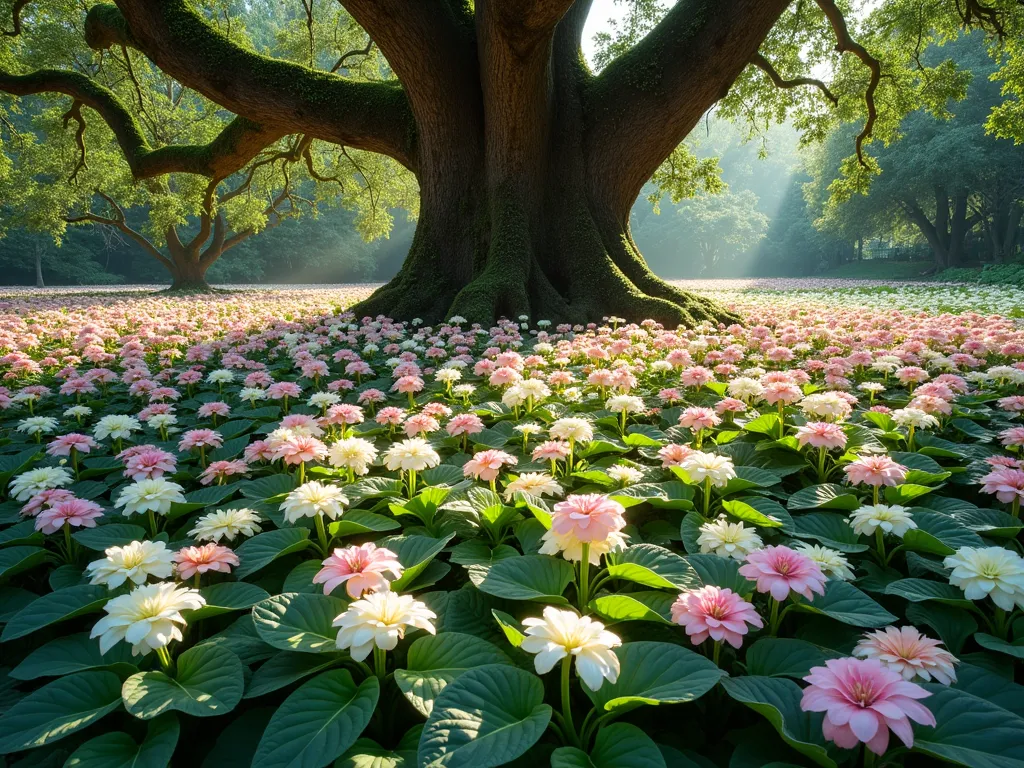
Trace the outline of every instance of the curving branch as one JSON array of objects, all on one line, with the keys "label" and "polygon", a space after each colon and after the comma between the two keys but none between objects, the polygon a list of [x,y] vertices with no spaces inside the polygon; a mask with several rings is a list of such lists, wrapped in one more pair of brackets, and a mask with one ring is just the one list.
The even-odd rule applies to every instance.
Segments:
[{"label": "curving branch", "polygon": [[28,5],[31,0],[15,0],[12,9],[13,30],[9,31],[5,30],[0,31],[0,35],[8,37],[16,37],[20,35],[22,27],[21,16],[21,11]]},{"label": "curving branch", "polygon": [[139,180],[174,172],[190,173],[221,179],[242,168],[268,146],[285,135],[279,128],[262,126],[242,117],[234,118],[209,144],[169,146],[155,149],[150,146],[134,115],[113,92],[82,74],[64,70],[45,69],[17,76],[0,70],[0,91],[20,96],[48,93],[59,93],[71,96],[80,109],[67,113],[79,120],[79,134],[84,128],[80,107],[86,106],[98,113],[112,130],[134,178]]},{"label": "curving branch", "polygon": [[783,78],[770,62],[758,51],[751,59],[750,63],[763,70],[775,86],[781,89],[792,89],[804,86],[816,87],[834,106],[838,104],[838,99],[823,81],[808,77],[798,77],[789,79]]},{"label": "curving branch", "polygon": [[238,45],[220,33],[187,3],[175,0],[118,0],[117,7],[105,4],[93,6],[88,13],[86,28],[87,43],[99,50],[116,44],[134,47],[148,57],[161,71],[234,113],[277,132],[278,137],[293,133],[308,133],[314,137],[388,155],[410,168],[415,168],[415,128],[403,88],[396,83],[370,83],[349,81],[335,74],[264,56]]},{"label": "curving branch", "polygon": [[841,53],[852,53],[870,70],[869,83],[864,95],[867,111],[867,118],[861,131],[856,138],[856,149],[858,160],[862,167],[867,167],[863,152],[863,145],[866,139],[871,136],[878,114],[874,96],[881,79],[881,62],[869,53],[863,45],[854,40],[850,34],[844,15],[833,0],[815,0],[829,22],[837,41],[836,50]]},{"label": "curving branch", "polygon": [[65,129],[73,118],[77,124],[75,139],[79,152],[79,158],[68,180],[69,183],[75,181],[80,171],[88,168],[86,155],[87,155],[84,139],[86,127],[86,122],[81,112],[82,102],[75,99],[71,107],[62,117],[63,125]]},{"label": "curving branch", "polygon": [[147,253],[158,261],[171,272],[175,267],[173,262],[160,252],[148,238],[127,224],[124,211],[113,199],[98,189],[96,194],[103,198],[114,211],[114,215],[111,217],[89,212],[79,216],[68,217],[64,220],[69,223],[82,223],[86,222],[108,226],[118,230],[142,247]]}]

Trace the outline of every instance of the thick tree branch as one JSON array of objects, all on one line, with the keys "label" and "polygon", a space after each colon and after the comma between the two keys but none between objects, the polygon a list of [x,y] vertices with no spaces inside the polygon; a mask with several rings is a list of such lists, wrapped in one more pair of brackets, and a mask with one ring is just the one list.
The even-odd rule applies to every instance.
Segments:
[{"label": "thick tree branch", "polygon": [[[626,211],[650,176],[714,103],[723,97],[764,40],[791,0],[679,0],[649,34],[630,51],[613,61],[588,87],[586,96],[588,169],[595,189],[606,189],[606,203],[616,210]],[[599,180],[611,167],[619,172],[614,184]]]},{"label": "thick tree branch", "polygon": [[84,138],[86,127],[86,123],[81,113],[82,102],[75,100],[72,104],[71,108],[62,116],[63,126],[66,129],[70,120],[74,119],[77,124],[75,139],[79,152],[79,158],[68,180],[70,182],[74,182],[80,171],[87,168],[86,155],[86,148]]},{"label": "thick tree branch", "polygon": [[15,0],[12,9],[12,16],[13,28],[11,31],[5,30],[1,31],[2,36],[13,37],[20,35],[22,27],[21,18],[21,11],[28,5],[31,0]]},{"label": "thick tree branch", "polygon": [[[139,180],[173,172],[191,173],[213,178],[224,178],[247,164],[262,150],[282,137],[281,129],[262,126],[242,117],[235,118],[209,144],[173,146],[154,149],[150,146],[135,117],[113,92],[79,73],[63,70],[45,69],[22,75],[10,74],[0,70],[0,91],[20,96],[48,93],[61,93],[72,97],[79,106],[85,105],[97,112],[112,130],[134,178]],[[83,130],[84,121],[79,121],[79,132]]]},{"label": "thick tree branch", "polygon": [[820,90],[825,97],[834,105],[838,105],[838,99],[832,92],[825,83],[817,79],[806,77],[798,77],[789,79],[783,78],[769,61],[759,52],[754,54],[750,63],[764,71],[775,86],[782,89],[791,89],[804,86],[814,87]]},{"label": "thick tree branch", "polygon": [[415,129],[403,89],[396,84],[355,82],[330,73],[263,56],[232,42],[209,24],[190,4],[175,0],[118,0],[117,9],[105,4],[92,7],[87,18],[87,41],[95,48],[105,48],[115,43],[135,46],[166,73],[226,109],[283,134],[308,133],[314,137],[388,155],[410,168],[415,168]]},{"label": "thick tree branch", "polygon": [[147,253],[158,261],[167,269],[173,271],[175,266],[172,261],[162,254],[151,241],[139,232],[127,225],[123,209],[111,198],[101,191],[97,191],[98,195],[104,199],[114,210],[115,214],[113,218],[102,216],[91,212],[78,216],[65,218],[68,223],[79,223],[88,222],[107,226],[117,229],[141,246]]},{"label": "thick tree branch", "polygon": [[815,0],[828,20],[837,41],[836,50],[841,53],[854,53],[870,71],[869,83],[865,92],[865,101],[868,115],[865,124],[856,139],[856,149],[859,162],[862,166],[868,167],[863,155],[863,142],[871,136],[877,117],[877,108],[874,97],[881,78],[881,62],[870,54],[865,47],[852,38],[844,16],[833,0]]}]

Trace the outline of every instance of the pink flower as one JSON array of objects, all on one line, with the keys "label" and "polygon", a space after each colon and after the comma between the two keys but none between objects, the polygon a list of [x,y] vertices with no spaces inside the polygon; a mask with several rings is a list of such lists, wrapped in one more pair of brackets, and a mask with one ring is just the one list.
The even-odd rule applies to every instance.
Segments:
[{"label": "pink flower", "polygon": [[220,402],[210,402],[202,405],[198,410],[197,415],[202,418],[208,418],[214,415],[226,417],[230,414],[230,408],[226,403]]},{"label": "pink flower", "polygon": [[694,452],[694,449],[687,445],[677,444],[669,444],[658,450],[658,455],[662,460],[662,468],[668,468],[674,466],[680,466],[685,459]]},{"label": "pink flower", "polygon": [[152,446],[143,446],[144,450],[135,452],[126,458],[124,475],[132,480],[153,479],[161,478],[165,474],[173,474],[176,469],[176,459],[172,454]]},{"label": "pink flower", "polygon": [[403,430],[408,437],[413,437],[422,433],[427,433],[437,431],[440,427],[438,421],[434,418],[424,413],[413,415],[406,420],[403,425]]},{"label": "pink flower", "polygon": [[906,475],[906,468],[887,456],[881,455],[872,455],[860,457],[843,468],[850,483],[854,485],[864,484],[876,487],[883,486],[895,486],[902,482]]},{"label": "pink flower", "polygon": [[550,440],[542,443],[534,448],[532,455],[532,461],[557,461],[567,459],[570,450],[567,442],[559,440]]},{"label": "pink flower", "polygon": [[358,546],[352,546],[343,549],[338,548],[322,563],[324,567],[313,577],[313,584],[324,584],[324,594],[329,595],[341,584],[345,584],[348,595],[353,599],[357,599],[367,592],[389,591],[389,580],[383,575],[388,571],[394,579],[400,578],[404,568],[398,560],[396,554],[385,548],[379,548],[371,541]]},{"label": "pink flower", "polygon": [[692,643],[697,646],[709,637],[716,642],[726,641],[735,648],[741,648],[743,637],[749,631],[747,624],[759,628],[763,627],[763,622],[751,603],[744,600],[730,589],[709,585],[702,588],[681,593],[671,608],[672,621],[684,627]]},{"label": "pink flower", "polygon": [[103,508],[94,502],[71,497],[59,502],[39,513],[35,520],[35,529],[45,534],[53,534],[60,530],[66,522],[70,527],[82,527],[91,528],[96,527],[95,519],[103,516]]},{"label": "pink flower", "polygon": [[46,451],[49,456],[70,456],[71,451],[74,450],[81,454],[88,454],[93,448],[97,448],[98,444],[92,437],[77,433],[71,433],[54,438],[47,446]]},{"label": "pink flower", "polygon": [[248,463],[252,463],[256,461],[275,461],[275,453],[272,447],[264,440],[257,440],[247,445],[243,452],[243,458]]},{"label": "pink flower", "polygon": [[496,479],[504,466],[511,466],[517,464],[518,458],[499,450],[488,449],[477,453],[464,464],[463,469],[464,476],[489,482]]},{"label": "pink flower", "polygon": [[357,396],[357,402],[362,403],[375,403],[384,402],[387,397],[385,393],[378,389],[372,388],[364,391]]},{"label": "pink flower", "polygon": [[1000,432],[1000,438],[1001,444],[1005,447],[1017,447],[1024,446],[1024,427],[1013,427]]},{"label": "pink flower", "polygon": [[847,437],[840,424],[829,422],[809,422],[798,428],[796,437],[800,446],[804,447],[808,444],[815,448],[838,449],[845,448],[847,441]]},{"label": "pink flower", "polygon": [[714,373],[705,367],[699,366],[687,368],[679,375],[682,386],[699,388],[708,383],[714,380]]},{"label": "pink flower", "polygon": [[825,577],[818,564],[807,556],[785,546],[779,545],[753,551],[747,555],[745,564],[739,568],[740,574],[752,581],[756,581],[757,590],[762,593],[768,593],[777,601],[784,601],[792,591],[801,595],[809,601],[813,600],[813,593],[824,595]]},{"label": "pink flower", "polygon": [[301,387],[293,382],[275,382],[268,387],[266,391],[267,397],[271,399],[282,399],[286,397],[296,397],[300,396],[302,392]]},{"label": "pink flower", "polygon": [[747,409],[747,405],[741,400],[735,398],[727,397],[717,402],[714,411],[720,415],[726,413],[744,413]]},{"label": "pink flower", "polygon": [[1024,500],[1024,469],[998,468],[989,473],[981,478],[982,488],[982,493],[994,494],[999,501],[1006,503],[1010,503],[1017,499]]},{"label": "pink flower", "polygon": [[282,459],[286,465],[297,465],[302,463],[322,460],[328,455],[328,448],[323,442],[316,438],[297,435],[282,442],[275,451],[275,458]]},{"label": "pink flower", "polygon": [[447,433],[452,436],[467,435],[476,434],[484,430],[484,425],[481,419],[475,414],[470,414],[460,414],[454,417],[447,423],[446,428]]},{"label": "pink flower", "polygon": [[510,367],[499,367],[492,372],[489,377],[489,384],[494,387],[499,387],[514,383],[522,379],[521,373]]},{"label": "pink flower", "polygon": [[942,685],[949,685],[956,681],[955,665],[959,663],[957,658],[942,647],[940,641],[925,636],[911,625],[900,628],[890,627],[865,634],[854,650],[854,655],[861,658],[875,658],[888,668],[901,674],[904,680],[909,680],[919,677],[926,681],[934,680]]},{"label": "pink flower", "polygon": [[802,711],[824,712],[823,736],[843,748],[852,749],[863,741],[869,750],[877,755],[884,754],[888,746],[890,728],[908,748],[913,747],[913,732],[910,719],[924,725],[935,726],[937,721],[931,711],[916,700],[925,698],[931,694],[918,685],[904,680],[899,673],[886,668],[876,659],[841,658],[825,661],[825,667],[812,667],[809,675],[802,678],[811,685],[804,690],[801,701]]},{"label": "pink flower", "polygon": [[376,416],[375,420],[378,424],[395,426],[401,423],[405,417],[405,412],[401,409],[393,406],[389,406],[381,409]]},{"label": "pink flower", "polygon": [[44,509],[50,508],[63,501],[69,500],[74,498],[73,492],[64,489],[51,489],[42,491],[31,498],[20,510],[21,515],[28,517],[33,517],[39,514]]},{"label": "pink flower", "polygon": [[231,567],[239,565],[239,558],[230,548],[212,542],[199,546],[184,547],[171,556],[177,565],[177,572],[181,580],[188,580],[198,573],[202,574],[212,570],[229,574]]},{"label": "pink flower", "polygon": [[695,407],[687,407],[679,418],[679,425],[694,431],[698,431],[706,429],[710,429],[722,422],[720,418],[711,408]]},{"label": "pink flower", "polygon": [[617,533],[625,527],[624,506],[600,494],[582,494],[569,496],[554,506],[551,529],[556,534],[562,536],[571,536],[580,542],[604,542],[611,533]]},{"label": "pink flower", "polygon": [[424,387],[424,381],[418,376],[411,375],[401,377],[392,385],[391,390],[404,394],[409,393],[415,393],[421,391]]},{"label": "pink flower", "polygon": [[247,473],[248,469],[247,463],[243,460],[234,460],[230,461],[222,460],[211,462],[209,465],[200,475],[200,481],[202,485],[209,485],[214,482],[235,475],[243,475]]},{"label": "pink flower", "polygon": [[780,403],[786,405],[794,403],[803,398],[803,393],[799,387],[790,381],[769,382],[765,387],[763,395],[764,400],[769,404],[774,405]]},{"label": "pink flower", "polygon": [[[1024,412],[1024,396],[1020,395],[1015,395],[1002,398],[997,401],[998,407],[1005,411],[1013,413],[1019,413]],[[918,390],[923,389],[923,387]]]},{"label": "pink flower", "polygon": [[187,452],[199,447],[208,448],[218,448],[222,446],[223,441],[221,435],[217,432],[211,429],[202,428],[200,429],[195,429],[185,432],[178,444],[178,450],[182,452]]},{"label": "pink flower", "polygon": [[931,374],[917,366],[909,366],[898,369],[895,374],[901,383],[906,384],[920,383],[929,379]]},{"label": "pink flower", "polygon": [[328,424],[339,424],[350,425],[360,423],[364,421],[363,411],[360,407],[355,405],[342,403],[330,406],[322,422]]}]

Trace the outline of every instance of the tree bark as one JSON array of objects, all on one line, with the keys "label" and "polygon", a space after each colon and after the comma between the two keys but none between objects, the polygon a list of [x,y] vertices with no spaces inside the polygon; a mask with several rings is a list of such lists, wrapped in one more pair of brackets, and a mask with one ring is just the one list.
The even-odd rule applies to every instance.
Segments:
[{"label": "tree bark", "polygon": [[35,248],[34,256],[35,276],[35,284],[37,288],[45,287],[42,269],[42,262],[43,248],[41,245],[37,244]]}]

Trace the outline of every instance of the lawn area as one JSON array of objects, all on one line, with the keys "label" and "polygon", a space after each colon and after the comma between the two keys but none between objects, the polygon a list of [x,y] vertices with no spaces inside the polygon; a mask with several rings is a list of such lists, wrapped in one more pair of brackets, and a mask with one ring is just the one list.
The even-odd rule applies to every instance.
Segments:
[{"label": "lawn area", "polygon": [[902,262],[882,259],[869,259],[845,263],[836,268],[823,272],[820,276],[824,278],[848,279],[887,280],[899,281],[923,279],[925,275],[934,272],[934,266],[929,262],[917,261],[906,261]]}]

